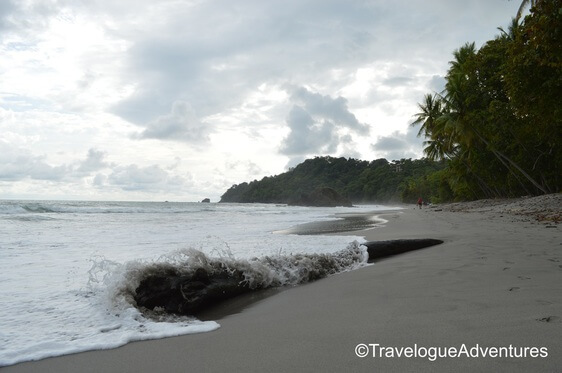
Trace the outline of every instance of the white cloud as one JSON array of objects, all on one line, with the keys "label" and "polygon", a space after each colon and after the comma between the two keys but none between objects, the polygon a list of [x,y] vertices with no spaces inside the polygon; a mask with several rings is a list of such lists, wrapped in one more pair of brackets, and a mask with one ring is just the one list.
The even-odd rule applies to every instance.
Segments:
[{"label": "white cloud", "polygon": [[280,151],[284,154],[299,158],[306,155],[334,155],[346,145],[354,143],[351,134],[366,136],[369,132],[369,126],[358,121],[354,114],[349,111],[346,98],[341,97],[333,98],[328,95],[323,95],[312,92],[303,87],[293,89],[290,99],[293,105],[287,117],[286,122],[290,130],[289,134],[283,141]]},{"label": "white cloud", "polygon": [[288,155],[299,155],[319,153],[332,153],[337,150],[338,138],[336,132],[336,126],[331,121],[317,121],[302,107],[295,105],[291,110],[287,119],[287,123],[291,130],[290,134],[284,141],[281,152]]},{"label": "white cloud", "polygon": [[82,172],[89,173],[95,171],[108,167],[110,165],[104,160],[105,156],[105,153],[101,151],[94,149],[89,149],[87,157],[84,161],[83,160],[77,169],[78,172]]},{"label": "white cloud", "polygon": [[137,190],[150,191],[165,191],[170,189],[176,189],[182,186],[184,182],[183,178],[171,175],[157,165],[153,165],[144,167],[139,167],[138,165],[132,164],[132,165],[116,167],[113,171],[107,178],[107,183],[111,185],[117,186],[124,190],[129,190],[133,191]]},{"label": "white cloud", "polygon": [[285,166],[314,155],[325,154],[371,158],[420,155],[420,139],[410,138],[408,126],[424,93],[442,90],[444,76],[453,50],[470,40],[479,45],[497,35],[497,26],[507,26],[520,5],[513,1],[434,1],[430,6],[423,0],[370,1],[312,0],[265,1],[195,0],[118,0],[1,0],[0,7],[0,131],[5,153],[0,153],[0,191],[15,195],[55,198],[70,195],[92,198],[151,199],[178,196],[196,200],[209,196],[215,201],[231,184],[282,172]]},{"label": "white cloud", "polygon": [[209,140],[209,135],[212,127],[208,124],[200,121],[197,117],[189,103],[181,101],[174,102],[170,113],[160,116],[147,124],[146,129],[134,137],[136,138],[150,138],[166,140],[181,141],[198,144],[207,143]]},{"label": "white cloud", "polygon": [[52,166],[45,162],[45,158],[41,156],[37,156],[26,150],[14,147],[4,142],[0,141],[0,154],[3,154],[0,158],[0,180],[13,181],[23,180],[27,178],[31,179],[42,180],[61,181],[66,177],[69,171],[70,167],[67,165]]},{"label": "white cloud", "polygon": [[418,129],[410,127],[405,133],[397,131],[387,136],[378,137],[375,143],[371,144],[371,148],[378,158],[386,158],[388,161],[412,158],[420,158],[422,155],[422,139],[417,138]]},{"label": "white cloud", "polygon": [[[105,161],[106,153],[95,149],[90,149],[84,159],[70,163],[56,164],[49,162],[47,157],[35,155],[32,151],[26,149],[14,147],[0,140],[0,182],[9,182],[16,184],[29,184],[41,189],[46,194],[53,193],[54,197],[59,192],[64,191],[58,198],[68,198],[67,191],[75,189],[74,195],[84,198],[92,198],[91,192],[78,189],[78,185],[85,186],[90,185],[95,188],[95,195],[108,198],[122,196],[124,192],[134,192],[141,196],[148,197],[163,193],[170,195],[187,195],[182,189],[192,186],[192,176],[188,173],[181,174],[170,170],[164,170],[159,165],[141,166],[135,164],[121,165]],[[0,183],[0,187],[6,184]],[[27,187],[22,189],[31,189]]]}]

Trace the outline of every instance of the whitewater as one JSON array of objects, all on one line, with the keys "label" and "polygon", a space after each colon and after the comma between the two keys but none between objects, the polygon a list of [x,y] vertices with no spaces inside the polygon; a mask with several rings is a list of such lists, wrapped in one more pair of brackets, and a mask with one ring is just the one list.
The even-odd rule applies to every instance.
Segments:
[{"label": "whitewater", "polygon": [[[389,207],[373,205],[350,208],[314,208],[267,204],[238,204],[147,202],[12,201],[0,201],[0,325],[0,366],[88,350],[113,348],[135,341],[211,331],[221,326],[215,321],[203,321],[187,316],[171,316],[158,319],[148,317],[136,308],[132,296],[145,270],[155,266],[193,267],[197,263],[221,262],[247,270],[248,281],[269,281],[276,286],[293,285],[302,282],[299,273],[308,271],[315,264],[307,257],[303,260],[302,254],[334,254],[338,259],[337,271],[351,270],[367,264],[362,237],[350,235],[291,235],[294,226],[316,222],[338,222],[337,214],[377,213]],[[373,227],[382,222],[373,220]]]}]

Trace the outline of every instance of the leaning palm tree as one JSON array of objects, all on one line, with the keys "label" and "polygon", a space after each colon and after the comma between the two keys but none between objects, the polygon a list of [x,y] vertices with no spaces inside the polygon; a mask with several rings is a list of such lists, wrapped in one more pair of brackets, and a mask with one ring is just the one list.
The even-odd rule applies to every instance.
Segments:
[{"label": "leaning palm tree", "polygon": [[521,17],[525,9],[529,4],[531,8],[534,7],[537,2],[541,0],[523,0],[517,12],[515,19],[518,21]]},{"label": "leaning palm tree", "polygon": [[499,28],[497,29],[501,31],[501,37],[513,41],[516,37],[518,33],[519,26],[520,26],[518,18],[512,18],[510,25],[508,27],[507,31],[502,27],[497,27]]},{"label": "leaning palm tree", "polygon": [[524,11],[528,7],[532,8],[541,1],[539,0],[523,0],[518,9],[516,16],[512,20],[509,26],[507,31],[502,28],[503,27],[498,27],[502,34],[502,36],[512,40],[514,40],[518,29],[520,25],[520,21]]},{"label": "leaning palm tree", "polygon": [[508,170],[512,174],[517,177],[512,168],[516,170],[540,191],[546,194],[546,189],[529,175],[526,171],[507,155],[494,146],[484,135],[481,129],[483,121],[479,118],[469,114],[470,110],[467,105],[470,95],[469,77],[466,70],[466,65],[470,58],[476,54],[473,44],[467,44],[454,53],[455,60],[451,62],[451,68],[447,76],[446,90],[446,94],[443,99],[445,107],[444,114],[440,116],[436,122],[438,127],[442,132],[450,135],[449,144],[459,143],[464,149],[469,149],[475,146],[479,143],[483,144]]}]

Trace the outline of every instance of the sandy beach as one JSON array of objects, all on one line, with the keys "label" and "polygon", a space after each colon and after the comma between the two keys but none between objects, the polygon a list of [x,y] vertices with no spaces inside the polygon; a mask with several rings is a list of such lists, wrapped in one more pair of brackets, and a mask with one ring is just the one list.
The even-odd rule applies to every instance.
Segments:
[{"label": "sandy beach", "polygon": [[[133,343],[112,350],[94,351],[30,362],[2,368],[6,372],[236,372],[339,372],[343,371],[424,372],[474,371],[519,372],[553,372],[562,370],[562,235],[559,223],[562,203],[561,194],[533,198],[454,204],[418,209],[413,206],[380,217],[388,221],[384,226],[359,232],[369,240],[384,240],[406,238],[432,238],[444,240],[443,244],[381,260],[370,266],[279,292],[246,306],[242,311],[220,318],[221,328],[213,332]],[[440,357],[419,356],[432,351],[446,351],[450,355],[464,348],[474,356]],[[484,352],[493,354],[494,349],[517,356],[523,353],[528,357],[483,357]],[[418,356],[403,356],[414,350]],[[402,357],[395,356],[401,348]]]}]

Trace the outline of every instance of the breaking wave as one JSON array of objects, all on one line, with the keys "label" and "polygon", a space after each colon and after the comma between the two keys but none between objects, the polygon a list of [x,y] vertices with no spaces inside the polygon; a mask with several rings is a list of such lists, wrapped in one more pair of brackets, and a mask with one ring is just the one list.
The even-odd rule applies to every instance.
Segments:
[{"label": "breaking wave", "polygon": [[[229,276],[241,287],[251,290],[255,290],[296,285],[316,280],[338,273],[352,270],[367,265],[368,255],[366,248],[356,241],[348,245],[346,249],[334,253],[324,254],[304,254],[269,256],[249,259],[238,259],[228,254],[221,257],[212,258],[200,251],[192,249],[179,250],[151,262],[141,261],[131,261],[122,265],[105,260],[93,260],[94,264],[90,272],[90,284],[102,283],[108,292],[113,307],[120,309],[128,308],[132,306],[143,309],[137,302],[137,291],[142,281],[148,278],[193,278],[198,272],[203,271],[210,278]],[[225,284],[223,293],[228,297],[228,289]]]},{"label": "breaking wave", "polygon": [[17,201],[0,201],[0,216],[7,215],[36,214],[145,214],[181,214],[197,212],[213,212],[217,210],[216,203],[209,207],[204,207],[201,203],[185,202],[103,202],[81,201]]}]

